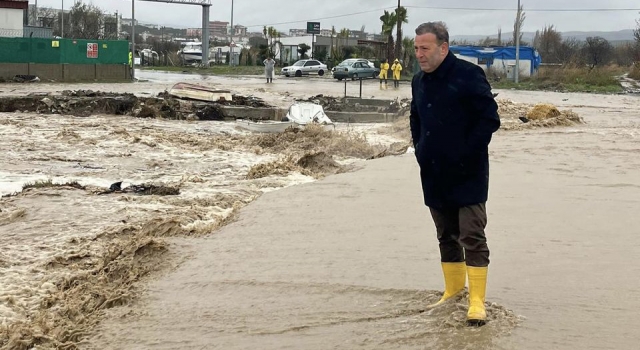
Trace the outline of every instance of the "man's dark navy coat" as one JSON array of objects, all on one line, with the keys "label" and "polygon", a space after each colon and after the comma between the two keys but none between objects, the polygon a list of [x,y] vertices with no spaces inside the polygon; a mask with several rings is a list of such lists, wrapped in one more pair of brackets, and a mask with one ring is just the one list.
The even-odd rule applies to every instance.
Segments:
[{"label": "man's dark navy coat", "polygon": [[500,126],[498,108],[483,70],[476,65],[457,58],[450,51],[439,67],[432,73],[421,72],[415,75],[412,82],[412,96],[410,124],[416,157],[419,164],[425,204],[430,207],[439,208],[455,208],[487,202],[489,181],[489,169],[488,148],[492,135]]}]

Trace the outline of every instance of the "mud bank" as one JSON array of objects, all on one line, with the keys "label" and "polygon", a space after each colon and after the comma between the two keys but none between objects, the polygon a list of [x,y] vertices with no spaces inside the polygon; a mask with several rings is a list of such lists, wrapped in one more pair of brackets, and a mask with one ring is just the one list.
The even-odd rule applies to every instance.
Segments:
[{"label": "mud bank", "polygon": [[[583,118],[571,110],[560,110],[556,106],[549,104],[539,104],[519,103],[504,99],[499,99],[497,102],[499,107],[498,111],[501,121],[501,130],[507,131],[557,127],[582,125],[586,123]],[[407,141],[411,141],[410,125],[408,112],[402,111],[402,116],[388,127],[379,129],[380,134],[390,135]]]},{"label": "mud bank", "polygon": [[232,101],[222,101],[213,103],[183,100],[172,97],[166,92],[160,94],[156,97],[141,97],[127,93],[110,93],[88,90],[78,90],[76,91],[65,91],[60,95],[56,95],[44,93],[31,94],[23,97],[0,97],[0,112],[15,112],[47,114],[59,114],[85,117],[96,114],[121,115],[128,115],[140,118],[162,118],[176,120],[223,120],[227,117],[223,106],[272,108],[268,104],[258,98],[234,95]]}]

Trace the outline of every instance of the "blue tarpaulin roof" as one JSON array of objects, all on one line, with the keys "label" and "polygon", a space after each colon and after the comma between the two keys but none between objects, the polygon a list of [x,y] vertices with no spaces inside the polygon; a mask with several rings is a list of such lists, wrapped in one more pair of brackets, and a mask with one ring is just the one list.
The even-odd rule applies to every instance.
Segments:
[{"label": "blue tarpaulin roof", "polygon": [[[455,46],[450,46],[450,49],[454,54],[471,57],[482,58],[487,59],[487,67],[491,66],[494,59],[511,60],[515,60],[516,56],[516,46],[494,47],[464,46],[453,45]],[[520,46],[520,59],[525,60],[532,61],[531,69],[531,73],[539,67],[542,59],[535,48],[527,46]]]}]

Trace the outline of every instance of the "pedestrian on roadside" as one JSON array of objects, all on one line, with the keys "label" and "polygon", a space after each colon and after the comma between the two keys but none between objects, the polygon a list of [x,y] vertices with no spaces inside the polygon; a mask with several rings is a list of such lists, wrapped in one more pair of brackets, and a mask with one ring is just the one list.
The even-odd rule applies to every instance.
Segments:
[{"label": "pedestrian on roadside", "polygon": [[392,66],[391,65],[391,70],[393,74],[394,86],[394,88],[398,88],[400,84],[399,84],[401,76],[401,72],[403,68],[399,60],[396,58]]},{"label": "pedestrian on roadside", "polygon": [[265,73],[267,81],[267,83],[272,83],[275,65],[276,63],[274,59],[270,56],[268,56],[268,58],[263,61],[263,63],[265,67]]},{"label": "pedestrian on roadside", "polygon": [[389,65],[386,59],[383,59],[380,66],[380,72],[379,76],[380,82],[380,89],[383,89],[383,80],[384,82],[384,89],[388,88],[387,87],[387,78],[389,67]]},{"label": "pedestrian on roadside", "polygon": [[481,67],[457,58],[449,49],[449,35],[446,25],[441,22],[428,22],[416,27],[415,52],[421,71],[413,77],[410,126],[416,158],[419,165],[425,206],[429,207],[436,228],[445,283],[445,292],[438,302],[428,306],[429,309],[440,306],[463,292],[468,275],[469,308],[466,319],[470,325],[483,325],[486,320],[485,301],[489,254],[485,232],[487,217],[485,204],[488,198],[489,174],[488,147],[493,134],[500,126],[498,107],[491,92],[491,88]]}]

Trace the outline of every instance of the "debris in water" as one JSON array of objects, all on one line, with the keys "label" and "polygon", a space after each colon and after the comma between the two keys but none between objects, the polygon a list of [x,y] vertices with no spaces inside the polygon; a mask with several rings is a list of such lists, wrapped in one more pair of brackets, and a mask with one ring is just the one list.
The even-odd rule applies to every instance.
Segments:
[{"label": "debris in water", "polygon": [[296,164],[301,167],[310,171],[315,174],[329,174],[338,172],[342,168],[331,156],[324,152],[319,152],[317,153],[312,153],[306,154],[299,159]]},{"label": "debris in water", "polygon": [[561,113],[555,106],[548,104],[538,104],[533,107],[526,115],[529,120],[539,120],[546,119],[555,118],[561,115]]},{"label": "debris in water", "polygon": [[15,75],[13,81],[16,82],[39,82],[40,80],[40,78],[34,75]]},{"label": "debris in water", "polygon": [[122,181],[111,184],[108,190],[98,193],[98,195],[102,195],[114,193],[132,193],[142,195],[172,196],[181,194],[180,193],[179,187],[175,187],[162,185],[158,185],[146,184],[136,185],[134,184],[124,188],[122,188]]},{"label": "debris in water", "polygon": [[368,160],[381,158],[389,156],[394,156],[406,154],[408,149],[411,145],[407,142],[397,142],[392,144],[381,152],[367,159],[370,159]]},{"label": "debris in water", "polygon": [[38,181],[27,183],[22,186],[23,191],[30,189],[53,188],[69,187],[72,188],[84,190],[86,188],[75,181],[62,183],[54,183],[52,179],[47,179],[49,180]]},{"label": "debris in water", "polygon": [[141,185],[132,185],[123,189],[122,192],[126,193],[130,192],[142,195],[152,195],[165,196],[180,195],[179,187],[174,187],[161,185],[159,186],[147,184],[143,184]]}]

